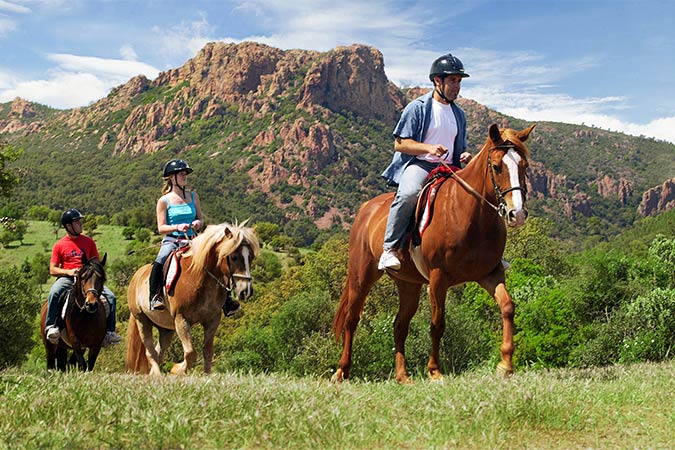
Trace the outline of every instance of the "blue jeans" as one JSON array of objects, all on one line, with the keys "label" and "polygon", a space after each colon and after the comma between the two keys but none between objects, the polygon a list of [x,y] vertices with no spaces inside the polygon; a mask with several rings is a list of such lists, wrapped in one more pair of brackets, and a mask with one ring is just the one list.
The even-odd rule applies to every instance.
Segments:
[{"label": "blue jeans", "polygon": [[172,252],[180,246],[179,238],[168,235],[163,238],[160,249],[156,258],[155,262],[161,265],[163,265]]},{"label": "blue jeans", "polygon": [[401,177],[396,195],[390,209],[385,234],[383,249],[386,251],[403,246],[405,235],[412,221],[416,206],[418,196],[429,174],[439,164],[420,160],[416,158],[405,168]]},{"label": "blue jeans", "polygon": [[[62,293],[72,288],[74,281],[73,277],[62,276],[57,278],[53,285],[51,286],[48,298],[48,309],[46,321],[46,326],[54,325],[59,314],[59,299]],[[112,291],[106,286],[104,285],[103,290],[103,294],[110,306],[110,313],[107,319],[107,331],[115,331],[116,327],[116,298]]]}]

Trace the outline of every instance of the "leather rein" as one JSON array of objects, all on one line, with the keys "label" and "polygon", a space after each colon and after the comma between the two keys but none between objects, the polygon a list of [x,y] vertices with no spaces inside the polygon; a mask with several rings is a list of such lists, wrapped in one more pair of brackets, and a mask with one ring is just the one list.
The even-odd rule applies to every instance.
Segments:
[{"label": "leather rein", "polygon": [[[520,186],[513,187],[503,190],[499,187],[496,181],[493,166],[492,168],[490,153],[496,149],[513,149],[517,147],[513,144],[502,144],[500,145],[493,146],[488,149],[487,163],[487,167],[486,171],[489,171],[491,180],[497,199],[497,206],[491,202],[483,195],[477,191],[468,183],[460,177],[458,176],[456,172],[451,172],[450,176],[455,178],[461,186],[474,196],[486,203],[496,211],[500,217],[504,218],[507,212],[506,210],[507,204],[504,196],[510,192],[520,190],[526,198],[527,192],[526,187]],[[441,160],[441,164],[447,168],[450,169],[447,163]]]}]

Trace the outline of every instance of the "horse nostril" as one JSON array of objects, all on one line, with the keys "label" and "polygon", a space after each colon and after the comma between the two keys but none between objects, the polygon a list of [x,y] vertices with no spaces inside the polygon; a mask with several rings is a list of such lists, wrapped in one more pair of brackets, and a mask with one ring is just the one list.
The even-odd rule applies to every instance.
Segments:
[{"label": "horse nostril", "polygon": [[523,209],[524,216],[525,220],[527,218],[529,214],[527,210],[525,209]]}]

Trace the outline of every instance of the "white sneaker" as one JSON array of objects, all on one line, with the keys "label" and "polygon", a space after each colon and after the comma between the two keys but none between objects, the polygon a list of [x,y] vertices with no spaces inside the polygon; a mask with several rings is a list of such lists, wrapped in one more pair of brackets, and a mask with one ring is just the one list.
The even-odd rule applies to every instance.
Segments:
[{"label": "white sneaker", "polygon": [[378,265],[378,270],[383,270],[387,269],[398,270],[401,268],[401,263],[397,257],[394,253],[394,251],[390,249],[391,250],[385,250],[382,254],[379,260]]},{"label": "white sneaker", "polygon": [[113,331],[107,331],[102,343],[102,347],[105,347],[119,344],[121,341],[122,337],[115,332]]},{"label": "white sneaker", "polygon": [[51,325],[46,327],[46,338],[49,342],[53,344],[57,344],[59,342],[60,336],[60,331],[57,325]]}]

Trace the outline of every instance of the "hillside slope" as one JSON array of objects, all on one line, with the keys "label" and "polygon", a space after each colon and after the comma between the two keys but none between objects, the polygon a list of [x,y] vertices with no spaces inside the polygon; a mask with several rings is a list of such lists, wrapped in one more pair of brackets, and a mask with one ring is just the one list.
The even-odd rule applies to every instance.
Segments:
[{"label": "hillside slope", "polygon": [[[386,79],[382,54],[376,49],[360,45],[339,47],[328,52],[281,50],[260,44],[247,42],[239,44],[210,43],[181,67],[163,72],[153,81],[140,76],[113,90],[107,97],[87,107],[58,111],[18,99],[0,106],[0,137],[25,151],[19,165],[29,169],[15,199],[23,205],[42,204],[58,210],[75,205],[91,213],[110,215],[137,207],[152,209],[161,185],[160,171],[165,161],[177,155],[186,159],[197,169],[192,181],[200,194],[207,215],[214,221],[252,218],[285,224],[293,233],[302,233],[305,228],[347,227],[362,201],[387,189],[378,175],[389,162],[393,150],[391,132],[403,106],[423,89],[401,90]],[[555,123],[539,123],[529,144],[533,155],[530,183],[530,207],[535,214],[555,216],[563,235],[611,233],[642,215],[653,215],[675,206],[673,145],[583,126]],[[481,147],[490,123],[521,129],[530,124],[498,113],[468,99],[459,99],[468,119],[469,143],[473,152]]]}]

